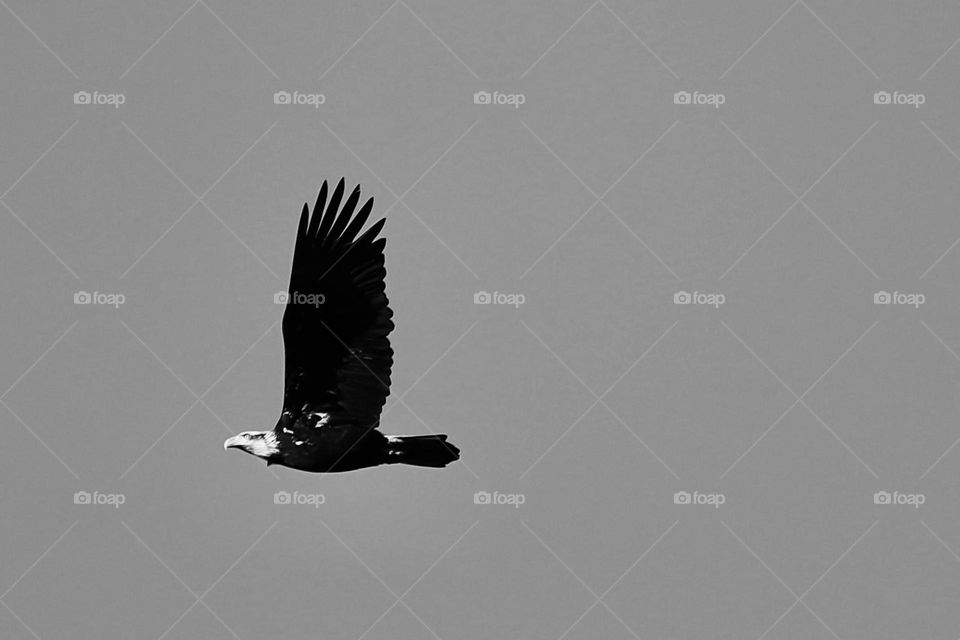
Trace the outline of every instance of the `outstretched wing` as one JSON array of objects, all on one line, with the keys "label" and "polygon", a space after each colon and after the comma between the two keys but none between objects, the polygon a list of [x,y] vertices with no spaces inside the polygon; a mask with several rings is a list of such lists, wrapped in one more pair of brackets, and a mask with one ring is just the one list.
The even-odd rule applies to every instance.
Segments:
[{"label": "outstretched wing", "polygon": [[389,391],[393,353],[387,336],[393,328],[392,315],[385,292],[384,239],[376,239],[385,221],[381,219],[361,235],[361,230],[372,209],[373,199],[368,199],[358,211],[360,188],[356,187],[341,207],[345,184],[342,178],[328,198],[327,181],[322,184],[312,215],[305,202],[301,215],[294,252],[288,299],[283,318],[283,333],[285,349],[285,381],[284,410],[298,416],[308,404],[311,410],[337,414],[363,425],[372,425],[377,422]]}]

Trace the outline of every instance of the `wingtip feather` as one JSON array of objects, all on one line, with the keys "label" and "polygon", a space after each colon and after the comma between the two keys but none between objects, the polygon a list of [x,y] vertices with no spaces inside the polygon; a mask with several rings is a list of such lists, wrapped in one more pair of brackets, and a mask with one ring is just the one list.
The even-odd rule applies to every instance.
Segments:
[{"label": "wingtip feather", "polygon": [[307,233],[310,238],[315,238],[320,224],[325,203],[327,198],[328,184],[325,179],[320,188],[314,207]]}]

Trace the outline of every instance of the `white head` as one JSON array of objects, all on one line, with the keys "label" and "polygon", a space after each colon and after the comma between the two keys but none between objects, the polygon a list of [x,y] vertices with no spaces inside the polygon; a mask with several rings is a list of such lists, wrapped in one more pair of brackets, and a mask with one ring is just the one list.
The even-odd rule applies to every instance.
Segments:
[{"label": "white head", "polygon": [[227,439],[224,443],[224,449],[237,448],[264,459],[268,459],[279,452],[278,442],[273,431],[246,431]]}]

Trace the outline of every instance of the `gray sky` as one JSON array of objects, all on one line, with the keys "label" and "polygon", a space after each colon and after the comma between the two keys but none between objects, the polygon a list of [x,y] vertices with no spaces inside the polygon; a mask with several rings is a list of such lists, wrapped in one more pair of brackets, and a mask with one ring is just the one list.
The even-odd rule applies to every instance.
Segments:
[{"label": "gray sky", "polygon": [[[954,638],[960,635],[960,498],[958,437],[960,202],[960,7],[952,3],[704,2],[700,3],[371,1],[343,3],[100,3],[93,7],[8,0],[0,5],[0,299],[0,427],[0,637],[7,638],[413,638]],[[395,313],[393,390],[382,422],[386,434],[447,433],[464,456],[445,470],[389,467],[324,477],[271,467],[220,446],[230,433],[274,425],[282,396],[281,312],[272,295],[286,286],[299,210],[324,180],[343,177],[376,198],[374,217],[387,216],[387,291]]]}]

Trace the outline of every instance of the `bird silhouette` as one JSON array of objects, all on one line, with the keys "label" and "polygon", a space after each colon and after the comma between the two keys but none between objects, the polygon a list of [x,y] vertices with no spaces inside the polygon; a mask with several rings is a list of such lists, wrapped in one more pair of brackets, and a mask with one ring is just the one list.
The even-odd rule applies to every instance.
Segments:
[{"label": "bird silhouette", "polygon": [[371,197],[358,209],[361,188],[357,186],[343,203],[344,182],[342,178],[330,194],[324,180],[312,212],[305,202],[300,218],[282,324],[285,362],[283,407],[279,420],[271,431],[245,431],[224,441],[224,449],[236,448],[265,460],[268,465],[279,465],[309,472],[341,472],[394,463],[428,467],[443,467],[459,458],[459,449],[448,442],[445,434],[405,436],[384,435],[379,429],[381,412],[389,393],[393,353],[388,336],[394,327],[385,289],[384,238],[378,238],[386,219],[381,219],[361,233],[374,204]]}]

